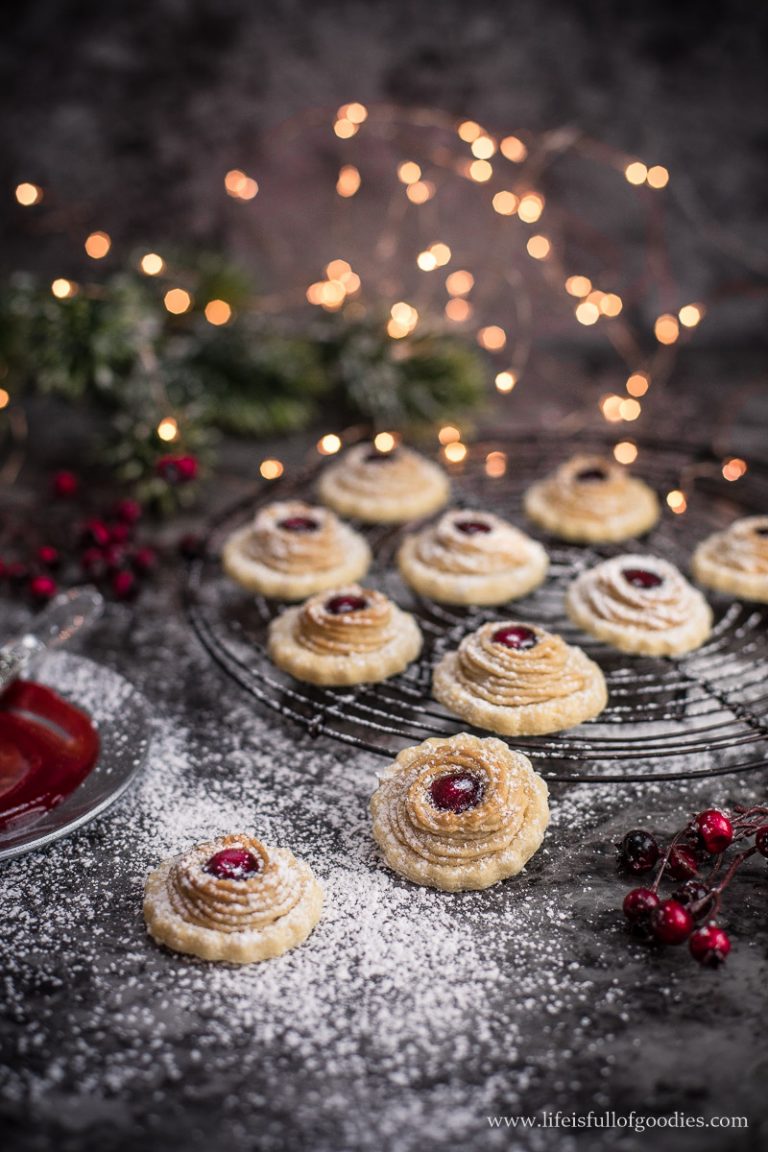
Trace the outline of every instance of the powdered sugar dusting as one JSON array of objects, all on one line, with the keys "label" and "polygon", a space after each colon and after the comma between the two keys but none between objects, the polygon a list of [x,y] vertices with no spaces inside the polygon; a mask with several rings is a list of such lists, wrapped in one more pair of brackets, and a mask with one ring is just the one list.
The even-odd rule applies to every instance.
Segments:
[{"label": "powdered sugar dusting", "polygon": [[[620,895],[610,861],[612,845],[595,837],[605,795],[581,786],[552,797],[553,824],[544,846],[522,876],[483,892],[451,895],[409,885],[379,864],[366,807],[381,763],[272,728],[200,660],[195,731],[182,728],[169,703],[158,727],[147,771],[110,817],[40,853],[13,862],[1,873],[3,989],[10,1026],[3,1026],[2,1091],[12,1114],[33,1110],[37,1122],[66,1148],[106,1130],[146,1139],[172,1124],[184,1148],[349,1150],[353,1149],[510,1148],[509,1131],[489,1130],[487,1115],[550,1108],[576,1091],[585,1068],[598,1083],[611,1071],[613,1037],[622,1032],[633,985],[618,981],[616,957],[637,966],[637,986],[659,986],[641,948],[625,941],[612,911]],[[163,858],[224,832],[250,830],[266,843],[287,846],[310,864],[327,892],[323,917],[305,945],[278,959],[242,969],[168,953],[147,937],[141,914],[143,877]],[[529,1148],[572,1148],[564,1133],[530,1132],[525,1139]],[[670,961],[661,982],[675,988],[675,965]],[[617,833],[626,825],[620,809],[612,819]],[[596,923],[584,949],[584,922]]]}]

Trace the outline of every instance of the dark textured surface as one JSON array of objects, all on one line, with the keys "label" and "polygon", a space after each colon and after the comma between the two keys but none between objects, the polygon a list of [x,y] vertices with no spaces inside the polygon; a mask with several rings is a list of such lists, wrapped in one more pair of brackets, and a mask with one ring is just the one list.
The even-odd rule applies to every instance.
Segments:
[{"label": "dark textured surface", "polygon": [[[414,903],[410,890],[378,867],[368,834],[366,800],[378,762],[296,732],[257,710],[207,661],[182,620],[179,580],[168,574],[133,608],[114,606],[84,646],[88,654],[123,672],[152,699],[159,721],[155,750],[143,782],[114,813],[69,840],[4,868],[0,892],[6,926],[0,945],[6,1002],[0,1024],[3,1147],[16,1152],[213,1148],[337,1152],[432,1149],[614,1149],[617,1131],[574,1135],[562,1129],[514,1135],[489,1129],[487,1115],[562,1112],[749,1117],[749,1132],[692,1131],[621,1134],[621,1148],[759,1149],[765,1142],[765,1052],[759,1008],[766,978],[765,866],[749,868],[726,915],[735,950],[720,973],[698,969],[683,949],[649,950],[626,936],[617,908],[627,885],[616,875],[613,844],[628,827],[641,824],[665,834],[699,806],[760,798],[761,777],[719,779],[707,784],[552,788],[553,825],[546,848],[517,882],[485,893]],[[311,860],[329,889],[329,916],[311,944],[262,971],[225,972],[160,951],[145,937],[139,911],[142,877],[161,855],[232,825],[252,818]],[[38,508],[42,473],[32,466],[14,496],[21,510]],[[244,490],[244,475],[224,472],[215,490],[217,506]],[[3,630],[22,620],[24,612],[7,602],[2,607]],[[413,957],[401,953],[403,935],[413,943]]]}]

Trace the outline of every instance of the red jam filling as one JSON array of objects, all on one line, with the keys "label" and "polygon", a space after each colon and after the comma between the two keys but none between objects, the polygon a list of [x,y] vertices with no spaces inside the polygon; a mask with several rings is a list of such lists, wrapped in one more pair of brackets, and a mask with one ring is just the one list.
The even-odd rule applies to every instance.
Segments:
[{"label": "red jam filling", "polygon": [[539,642],[536,633],[531,629],[522,625],[510,625],[497,629],[492,635],[491,640],[513,650],[525,650],[533,648]]},{"label": "red jam filling", "polygon": [[261,862],[259,858],[248,850],[241,847],[234,847],[222,850],[211,857],[204,866],[204,871],[218,879],[235,880],[242,880],[247,879],[261,871]]},{"label": "red jam filling", "polygon": [[455,814],[459,814],[477,805],[482,797],[483,791],[483,782],[477,776],[465,771],[458,771],[435,778],[428,789],[433,806],[442,811],[451,811]]},{"label": "red jam filling", "polygon": [[453,523],[457,530],[469,536],[480,534],[486,534],[492,532],[492,527],[486,522],[479,520],[458,520]]},{"label": "red jam filling", "polygon": [[325,604],[326,611],[333,615],[344,615],[362,610],[367,607],[368,603],[367,599],[361,596],[349,594],[350,595],[340,595],[330,598]]},{"label": "red jam filling", "polygon": [[386,452],[380,452],[374,449],[370,451],[365,455],[364,460],[367,463],[384,463],[389,462],[397,458],[397,450],[396,448]]},{"label": "red jam filling", "polygon": [[317,531],[319,527],[318,522],[310,517],[300,516],[296,516],[288,517],[278,522],[278,527],[286,531],[296,533],[311,533]]},{"label": "red jam filling", "polygon": [[602,482],[608,479],[608,475],[604,469],[597,467],[583,469],[575,475],[578,482],[585,483],[589,483]]},{"label": "red jam filling", "polygon": [[627,582],[634,587],[641,589],[649,589],[661,586],[664,582],[664,578],[656,573],[644,569],[636,568],[624,569],[622,575]]},{"label": "red jam filling", "polygon": [[67,798],[84,780],[97,762],[99,751],[99,736],[89,717],[49,689],[37,683],[17,680],[0,697],[0,829],[38,818]]},{"label": "red jam filling", "polygon": [[768,537],[768,526],[758,526],[755,530],[756,534],[761,537]]}]

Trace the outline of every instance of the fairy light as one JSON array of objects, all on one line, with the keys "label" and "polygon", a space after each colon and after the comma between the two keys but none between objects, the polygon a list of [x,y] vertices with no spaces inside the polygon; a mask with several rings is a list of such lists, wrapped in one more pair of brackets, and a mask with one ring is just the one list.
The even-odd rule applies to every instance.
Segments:
[{"label": "fairy light", "polygon": [[457,427],[450,425],[446,425],[441,428],[438,433],[438,437],[439,441],[443,446],[460,440],[461,433]]},{"label": "fairy light", "polygon": [[638,447],[631,441],[621,441],[614,446],[613,453],[614,457],[618,463],[626,465],[633,463],[636,459],[638,455]]},{"label": "fairy light", "polygon": [[145,275],[152,276],[156,276],[163,272],[165,267],[165,263],[158,253],[147,253],[140,259],[140,269]]},{"label": "fairy light", "polygon": [[528,150],[524,142],[514,135],[510,135],[501,140],[500,147],[500,151],[504,157],[514,163],[522,163],[526,158],[528,154]]},{"label": "fairy light", "polygon": [[445,458],[451,463],[460,463],[466,458],[468,449],[461,441],[455,441],[447,444],[443,450]]},{"label": "fairy light", "polygon": [[351,198],[357,193],[361,185],[361,176],[359,170],[353,165],[344,165],[340,169],[336,184],[336,191],[339,196],[343,198]]},{"label": "fairy light", "polygon": [[620,418],[625,421],[630,422],[638,419],[641,414],[642,409],[638,400],[633,398],[622,398],[619,403],[618,410]]},{"label": "fairy light", "polygon": [[474,285],[474,276],[469,272],[465,270],[456,270],[448,275],[445,282],[447,292],[452,296],[463,296],[469,293],[472,289]]},{"label": "fairy light", "polygon": [[522,196],[517,209],[519,218],[526,223],[534,223],[541,217],[544,207],[544,199],[539,193],[529,193]]},{"label": "fairy light", "polygon": [[51,285],[51,291],[53,296],[59,299],[65,299],[73,297],[77,293],[78,288],[76,283],[65,278],[55,278]]},{"label": "fairy light", "polygon": [[111,248],[111,238],[108,233],[101,231],[97,231],[90,234],[86,239],[84,243],[84,247],[88,256],[96,260],[106,257]]},{"label": "fairy light", "polygon": [[253,199],[258,192],[258,183],[241,170],[234,169],[227,172],[224,179],[225,189],[228,195],[233,198],[247,201]]},{"label": "fairy light", "polygon": [[169,313],[179,315],[188,311],[192,305],[192,298],[189,292],[180,288],[175,288],[167,291],[164,296],[164,305]]},{"label": "fairy light", "polygon": [[15,197],[17,201],[21,206],[28,207],[34,206],[42,201],[44,193],[42,187],[30,182],[22,182],[15,187]]},{"label": "fairy light", "polygon": [[411,161],[405,161],[399,164],[397,171],[398,178],[404,185],[411,185],[420,181],[422,174],[422,169],[418,163]]},{"label": "fairy light", "polygon": [[396,447],[396,440],[392,433],[388,432],[379,432],[374,438],[374,447],[380,452],[385,454],[390,452]]},{"label": "fairy light", "polygon": [[586,297],[590,292],[592,288],[592,284],[590,279],[584,276],[578,275],[572,275],[565,280],[565,289],[567,293],[575,297]]},{"label": "fairy light", "polygon": [[500,326],[494,325],[489,325],[480,329],[477,334],[477,340],[481,347],[488,351],[493,352],[501,350],[506,345],[507,339],[506,333]]},{"label": "fairy light", "polygon": [[623,308],[623,302],[620,296],[614,293],[605,293],[600,300],[598,306],[601,314],[610,317],[615,317],[619,315]]},{"label": "fairy light", "polygon": [[742,458],[729,458],[724,461],[722,468],[722,474],[725,479],[732,482],[741,478],[747,471],[747,464]]},{"label": "fairy light", "polygon": [[499,478],[505,475],[507,468],[507,454],[501,451],[493,451],[488,453],[485,459],[485,471],[488,476],[492,478]]},{"label": "fairy light", "polygon": [[358,126],[364,122],[368,116],[368,111],[364,104],[357,102],[353,102],[342,106],[337,110],[337,119],[346,119]]},{"label": "fairy light", "polygon": [[347,294],[344,284],[340,280],[332,279],[321,283],[320,290],[320,302],[323,308],[329,311],[335,311],[342,307]]},{"label": "fairy light", "polygon": [[668,170],[664,166],[656,165],[651,167],[648,171],[646,179],[648,185],[655,189],[660,189],[664,187],[668,184],[670,179]]},{"label": "fairy light", "polygon": [[645,182],[648,175],[648,170],[646,165],[638,160],[630,163],[625,167],[624,174],[628,183],[637,186],[641,185]]},{"label": "fairy light", "polygon": [[339,280],[343,282],[343,277],[347,275],[351,272],[351,266],[349,262],[342,259],[338,258],[331,261],[326,265],[325,272],[329,280]]},{"label": "fairy light", "polygon": [[664,314],[657,318],[654,327],[654,333],[658,342],[664,345],[670,345],[676,342],[679,336],[679,326],[677,318],[670,314]]},{"label": "fairy light", "polygon": [[274,480],[279,478],[284,472],[284,465],[280,460],[273,458],[267,458],[261,462],[259,469],[261,477],[267,480]]},{"label": "fairy light", "polygon": [[505,370],[496,374],[494,382],[497,390],[501,393],[508,393],[513,390],[517,382],[517,377],[515,373],[509,370]]},{"label": "fairy light", "polygon": [[306,291],[306,297],[309,303],[318,306],[322,305],[322,301],[324,282],[319,281],[310,284]]},{"label": "fairy light", "polygon": [[637,372],[630,375],[625,383],[626,390],[630,396],[637,398],[641,397],[647,393],[650,382],[649,378],[646,373],[641,372]]},{"label": "fairy light", "polygon": [[333,455],[339,452],[342,446],[342,440],[337,434],[330,433],[322,436],[316,446],[318,452],[322,455]]},{"label": "fairy light", "polygon": [[485,135],[481,135],[472,142],[470,149],[474,157],[481,160],[488,160],[497,152],[497,146],[492,137]]},{"label": "fairy light", "polygon": [[446,303],[444,311],[447,318],[452,321],[458,323],[462,323],[466,321],[471,317],[473,309],[470,303],[464,299],[458,298],[453,298]]},{"label": "fairy light", "polygon": [[622,401],[622,397],[614,394],[609,394],[601,398],[599,405],[602,414],[606,421],[613,423],[620,422],[622,418],[620,408]]},{"label": "fairy light", "polygon": [[334,134],[341,139],[348,139],[354,136],[358,131],[358,126],[346,117],[343,117],[336,120],[333,126]]},{"label": "fairy light", "polygon": [[575,315],[578,322],[586,326],[590,326],[596,323],[600,315],[598,305],[591,301],[586,300],[578,304],[575,310]]},{"label": "fairy light", "polygon": [[9,405],[11,397],[9,393],[6,389],[0,388],[0,410],[5,409]]},{"label": "fairy light", "polygon": [[418,310],[403,300],[394,304],[390,311],[390,319],[387,326],[387,332],[393,339],[401,339],[409,335],[415,327],[418,321]]},{"label": "fairy light", "polygon": [[529,238],[526,246],[528,254],[533,258],[539,260],[545,260],[551,254],[551,243],[548,238],[542,235],[535,235]]},{"label": "fairy light", "polygon": [[232,316],[232,308],[226,301],[219,299],[214,299],[207,303],[204,310],[204,314],[207,321],[214,326],[221,326],[228,323]]},{"label": "fairy light", "polygon": [[704,311],[703,306],[696,304],[690,304],[681,307],[678,313],[678,317],[681,324],[687,328],[694,328],[700,323],[703,317]]},{"label": "fairy light", "polygon": [[479,183],[484,183],[490,180],[493,174],[493,168],[489,161],[480,159],[474,161],[469,165],[468,174],[472,180]]},{"label": "fairy light", "polygon": [[471,143],[480,137],[483,133],[481,126],[477,123],[470,120],[466,120],[459,124],[457,131],[460,138],[467,143]]},{"label": "fairy light", "polygon": [[436,260],[433,254],[429,251],[423,251],[417,255],[417,266],[423,271],[429,271],[434,270],[437,266]]},{"label": "fairy light", "polygon": [[498,214],[508,216],[514,215],[518,208],[519,200],[515,194],[507,190],[503,190],[496,193],[492,199],[492,207]]},{"label": "fairy light", "polygon": [[435,195],[436,187],[431,181],[419,181],[406,187],[406,195],[411,202],[418,205],[425,203]]},{"label": "fairy light", "polygon": [[179,434],[178,424],[175,418],[169,416],[162,419],[158,424],[156,430],[157,437],[163,442],[170,443],[174,441],[178,438]]},{"label": "fairy light", "polygon": [[687,508],[687,501],[684,492],[678,489],[673,489],[666,494],[666,502],[669,508],[676,514],[681,514],[685,512]]}]

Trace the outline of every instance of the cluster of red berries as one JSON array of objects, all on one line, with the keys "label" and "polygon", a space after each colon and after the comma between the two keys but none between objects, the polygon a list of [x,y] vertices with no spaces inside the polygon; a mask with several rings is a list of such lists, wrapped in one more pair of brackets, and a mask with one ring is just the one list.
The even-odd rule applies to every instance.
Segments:
[{"label": "cluster of red berries", "polygon": [[[37,605],[43,604],[57,594],[59,575],[70,576],[77,582],[84,579],[97,584],[120,600],[129,600],[137,594],[142,582],[157,565],[157,555],[153,548],[136,541],[137,526],[142,514],[141,504],[131,499],[121,499],[102,517],[91,517],[75,525],[74,548],[69,538],[62,548],[47,543],[33,547],[25,546],[26,557],[5,562],[0,559],[0,579],[5,579],[10,588],[24,592]],[[79,480],[73,472],[62,471],[53,476],[53,496],[63,499],[74,497],[79,490]]]},{"label": "cluster of red berries", "polygon": [[[620,863],[624,869],[636,876],[657,869],[651,887],[637,887],[628,892],[623,903],[624,914],[637,933],[664,944],[683,944],[687,939],[691,955],[702,965],[716,967],[724,961],[731,949],[730,938],[716,921],[723,893],[745,861],[757,853],[768,859],[768,807],[757,806],[749,808],[736,807],[731,814],[712,808],[698,813],[675,835],[663,854],[653,834],[638,828],[628,832],[618,846]],[[676,881],[679,885],[668,899],[658,895],[662,880]],[[725,852],[732,846],[740,843],[750,845],[734,855],[726,868]]]},{"label": "cluster of red berries", "polygon": [[168,454],[158,459],[155,465],[155,473],[171,485],[187,484],[197,478],[199,465],[197,458],[190,455],[172,455]]}]

